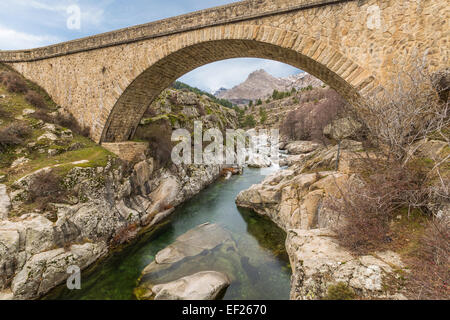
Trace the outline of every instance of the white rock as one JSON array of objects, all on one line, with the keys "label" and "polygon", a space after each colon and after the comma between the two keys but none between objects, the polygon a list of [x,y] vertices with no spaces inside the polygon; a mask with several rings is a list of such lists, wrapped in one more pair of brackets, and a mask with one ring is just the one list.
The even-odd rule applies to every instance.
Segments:
[{"label": "white rock", "polygon": [[272,163],[269,158],[263,155],[259,154],[254,154],[252,155],[251,155],[247,162],[247,163],[249,167],[258,168],[264,168],[269,167],[273,164]]},{"label": "white rock", "polygon": [[380,257],[386,257],[390,263],[397,262],[391,265],[400,270],[403,266],[399,255],[391,251],[358,257],[354,256],[336,242],[334,233],[326,229],[305,230],[297,229],[289,230],[286,242],[286,247],[291,259],[293,273],[291,293],[291,299],[319,299],[325,296],[329,287],[340,282],[348,284],[350,288],[366,297],[373,297],[377,298],[387,297],[383,290],[383,280],[387,275],[396,276],[392,267]]},{"label": "white rock", "polygon": [[47,154],[48,152],[48,156],[54,156],[58,154],[58,150],[54,149],[48,149]]},{"label": "white rock", "polygon": [[11,207],[11,203],[7,190],[6,186],[2,184],[0,184],[0,220],[4,220],[8,218],[8,214]]},{"label": "white rock", "polygon": [[37,141],[40,141],[46,139],[52,141],[56,141],[58,138],[55,134],[50,132],[47,132],[45,133],[39,137],[38,137]]},{"label": "white rock", "polygon": [[31,160],[25,157],[21,157],[17,159],[11,164],[11,168],[15,168],[20,166],[31,161]]},{"label": "white rock", "polygon": [[85,268],[101,257],[106,253],[106,245],[103,243],[86,243],[82,245],[72,245],[68,252],[61,248],[44,252],[34,255],[26,263],[22,270],[17,274],[12,283],[11,288],[14,294],[14,299],[26,299],[35,298],[43,295],[56,286],[60,284],[67,279],[69,275],[67,271],[68,267],[73,265],[77,266],[81,269]]},{"label": "white rock", "polygon": [[309,141],[296,141],[288,143],[285,147],[289,154],[294,155],[309,153],[316,150],[321,147],[321,145],[317,143]]},{"label": "white rock", "polygon": [[230,284],[230,280],[226,274],[214,271],[203,271],[179,279],[168,283],[156,285],[151,289],[155,295],[153,299],[158,300],[215,300]]},{"label": "white rock", "polygon": [[24,116],[35,113],[35,110],[33,109],[25,109],[22,111],[22,115]]}]

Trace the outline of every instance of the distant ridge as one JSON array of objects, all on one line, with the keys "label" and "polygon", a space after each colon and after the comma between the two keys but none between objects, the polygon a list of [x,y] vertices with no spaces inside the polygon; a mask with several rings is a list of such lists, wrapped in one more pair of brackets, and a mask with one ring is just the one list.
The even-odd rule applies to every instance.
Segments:
[{"label": "distant ridge", "polygon": [[299,89],[310,86],[315,87],[323,86],[323,82],[309,74],[304,72],[284,78],[278,78],[271,75],[264,70],[260,69],[249,74],[248,78],[242,83],[228,90],[224,88],[219,89],[214,95],[220,99],[225,99],[230,101],[234,104],[247,104],[252,101],[266,98],[272,94],[273,90],[284,91],[289,91],[293,88]]}]

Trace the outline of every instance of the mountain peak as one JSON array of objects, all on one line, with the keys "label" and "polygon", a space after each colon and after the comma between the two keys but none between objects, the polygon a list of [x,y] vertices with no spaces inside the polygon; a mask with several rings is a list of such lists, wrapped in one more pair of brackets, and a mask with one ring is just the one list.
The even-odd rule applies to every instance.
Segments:
[{"label": "mountain peak", "polygon": [[249,75],[247,79],[251,79],[257,77],[274,77],[271,75],[263,69],[258,69],[260,70],[256,70],[249,74]]},{"label": "mountain peak", "polygon": [[272,94],[273,90],[284,91],[289,91],[294,87],[297,89],[310,85],[315,86],[323,85],[321,81],[306,73],[301,72],[301,73],[284,78],[278,78],[273,76],[263,69],[252,71],[243,83],[239,84],[228,90],[218,90],[215,94],[216,97],[226,99],[236,104],[248,104],[248,102],[260,98],[266,98]]}]

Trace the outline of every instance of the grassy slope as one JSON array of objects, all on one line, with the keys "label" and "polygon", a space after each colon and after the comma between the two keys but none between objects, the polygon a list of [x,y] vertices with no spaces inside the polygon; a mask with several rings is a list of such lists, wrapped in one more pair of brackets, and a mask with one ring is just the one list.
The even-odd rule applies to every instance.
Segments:
[{"label": "grassy slope", "polygon": [[[31,151],[26,147],[28,143],[37,142],[36,139],[45,132],[43,130],[32,126],[37,124],[37,120],[28,116],[22,116],[23,110],[28,109],[36,109],[27,102],[23,94],[14,93],[8,92],[4,86],[0,83],[0,95],[5,95],[6,97],[0,99],[0,108],[9,115],[6,117],[1,117],[0,129],[1,129],[21,119],[32,128],[32,132],[22,145],[11,147],[5,152],[0,153],[0,175],[6,174],[8,179],[7,184],[11,183],[23,176],[38,169],[49,166],[62,165],[58,169],[60,172],[62,168],[69,169],[75,165],[69,163],[87,159],[90,163],[80,164],[76,166],[90,167],[105,166],[109,157],[114,155],[108,151],[87,138],[73,132],[73,138],[69,143],[81,143],[84,147],[75,151],[68,151],[51,157],[46,153],[40,153],[37,151]],[[38,92],[45,100],[51,112],[57,109],[56,105],[45,92],[35,84],[26,80],[28,89]],[[24,156],[32,160],[14,171],[9,167],[14,160]],[[12,71],[7,67],[0,64],[0,72],[5,71]],[[55,145],[51,145],[47,148],[57,149],[62,147]]]}]

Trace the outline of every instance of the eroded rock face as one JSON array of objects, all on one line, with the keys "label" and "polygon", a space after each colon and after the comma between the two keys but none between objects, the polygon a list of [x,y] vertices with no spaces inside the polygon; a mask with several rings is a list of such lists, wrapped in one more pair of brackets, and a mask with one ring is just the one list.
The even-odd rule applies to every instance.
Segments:
[{"label": "eroded rock face", "polygon": [[239,193],[236,199],[236,204],[241,207],[252,209],[259,213],[269,217],[282,228],[286,230],[291,228],[300,227],[308,229],[317,227],[320,224],[326,226],[328,219],[322,219],[326,216],[321,209],[322,200],[327,190],[336,190],[336,186],[348,179],[348,176],[340,173],[331,171],[314,173],[296,174],[294,170],[287,169],[279,171],[268,177],[262,183],[253,185],[250,188]]},{"label": "eroded rock face", "polygon": [[399,275],[393,271],[405,268],[398,254],[391,251],[381,252],[359,257],[355,257],[336,243],[333,232],[327,229],[317,229],[311,230],[293,229],[288,231],[288,237],[286,241],[286,247],[290,257],[293,274],[291,281],[291,299],[309,300],[322,298],[327,294],[329,287],[338,283],[344,283],[360,296],[377,298],[406,299],[402,294],[391,295],[385,288],[385,279],[390,277],[390,283]]},{"label": "eroded rock face", "polygon": [[152,291],[154,295],[154,300],[215,300],[230,284],[230,280],[226,274],[214,271],[204,271],[187,276],[174,281],[167,283],[153,286]]},{"label": "eroded rock face", "polygon": [[14,279],[11,286],[15,299],[30,299],[44,294],[54,287],[66,280],[68,275],[67,271],[68,267],[73,265],[78,266],[82,269],[88,266],[108,252],[104,243],[86,243],[82,245],[72,245],[68,251],[61,248],[44,252],[34,255],[31,259],[27,261],[23,269],[17,275]]},{"label": "eroded rock face", "polygon": [[362,128],[362,124],[352,118],[348,117],[339,119],[333,121],[324,128],[323,132],[326,137],[339,141],[343,139],[356,138]]},{"label": "eroded rock face", "polygon": [[[124,176],[121,168],[115,168],[110,162],[106,167],[94,168],[74,167],[64,178],[64,185],[78,193],[78,199],[71,199],[72,204],[54,204],[57,211],[55,221],[51,221],[41,214],[25,214],[12,221],[0,221],[0,270],[4,270],[0,276],[0,290],[11,288],[13,299],[33,299],[41,296],[68,277],[61,259],[72,261],[82,268],[97,260],[115,246],[125,242],[136,236],[140,229],[154,226],[170,215],[178,204],[193,196],[220,176],[220,166],[180,166],[175,168],[154,170],[153,159],[146,159],[136,164],[134,171],[130,176]],[[6,213],[8,207],[5,196],[11,197],[12,206],[18,208],[27,198],[29,186],[39,173],[51,171],[53,168],[43,168],[24,177],[13,184],[14,191],[5,192],[2,202],[2,217],[8,218]],[[90,243],[103,246],[101,251],[88,248],[84,251],[73,246],[67,252],[62,249],[70,243]],[[57,262],[57,269],[49,268]],[[133,233],[126,231],[132,226]]]},{"label": "eroded rock face", "polygon": [[[175,242],[157,253],[154,261],[147,266],[142,272],[139,284],[134,293],[138,299],[186,299],[190,297],[194,299],[212,299],[230,284],[231,279],[226,274],[235,274],[232,270],[240,264],[240,258],[237,252],[236,245],[229,232],[216,224],[204,223],[190,230],[177,238]],[[209,271],[205,274],[197,273],[202,271]],[[203,282],[207,287],[201,288]],[[222,262],[226,260],[228,265]],[[214,274],[209,273],[214,270]],[[220,276],[216,273],[220,271]]]}]

